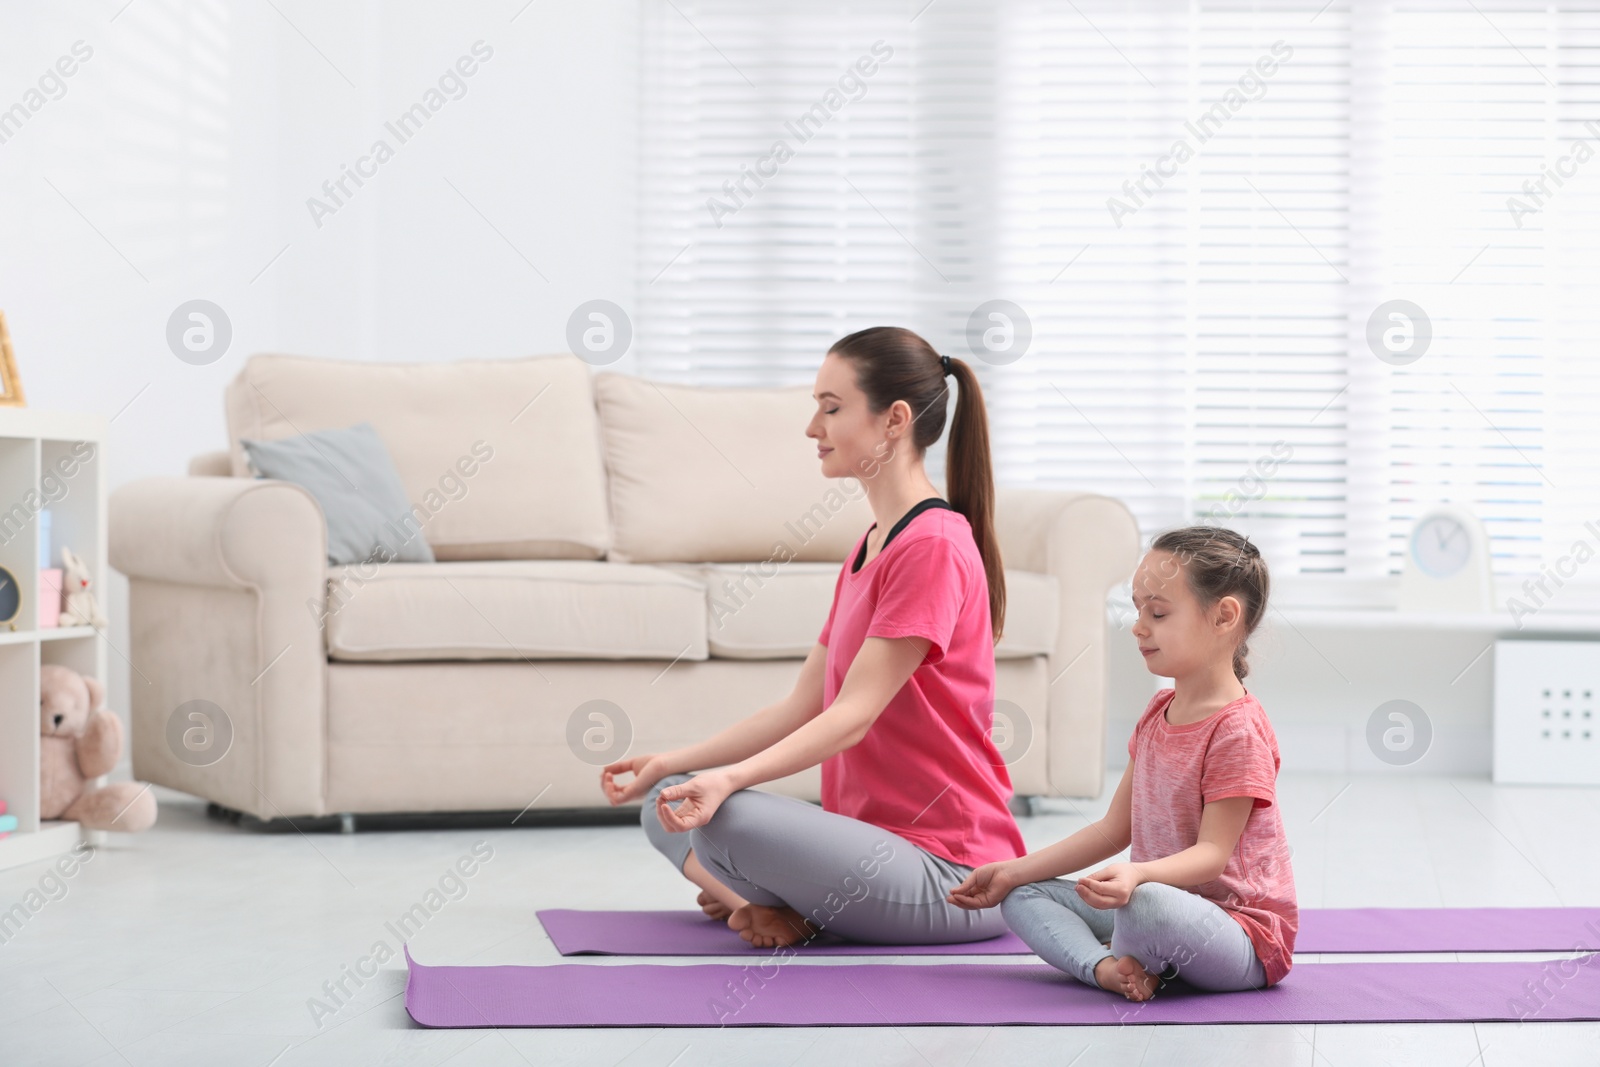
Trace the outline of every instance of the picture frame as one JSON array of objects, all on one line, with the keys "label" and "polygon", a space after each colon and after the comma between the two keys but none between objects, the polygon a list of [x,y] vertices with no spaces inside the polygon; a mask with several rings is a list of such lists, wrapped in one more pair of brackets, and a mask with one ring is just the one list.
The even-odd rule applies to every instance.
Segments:
[{"label": "picture frame", "polygon": [[22,407],[26,405],[24,392],[16,364],[12,345],[3,310],[0,310],[0,406]]}]

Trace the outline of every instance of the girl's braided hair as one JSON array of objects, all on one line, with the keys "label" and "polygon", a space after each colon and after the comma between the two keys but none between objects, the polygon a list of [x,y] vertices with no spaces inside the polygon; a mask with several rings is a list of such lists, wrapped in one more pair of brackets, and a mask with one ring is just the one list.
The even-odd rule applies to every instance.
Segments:
[{"label": "girl's braided hair", "polygon": [[1248,637],[1256,628],[1264,614],[1269,596],[1269,577],[1266,564],[1258,548],[1245,536],[1229,528],[1203,525],[1178,528],[1164,532],[1154,539],[1150,549],[1173,553],[1184,572],[1189,586],[1205,609],[1225,596],[1233,595],[1243,607],[1243,632],[1233,655],[1233,671],[1241,681],[1247,674]]}]

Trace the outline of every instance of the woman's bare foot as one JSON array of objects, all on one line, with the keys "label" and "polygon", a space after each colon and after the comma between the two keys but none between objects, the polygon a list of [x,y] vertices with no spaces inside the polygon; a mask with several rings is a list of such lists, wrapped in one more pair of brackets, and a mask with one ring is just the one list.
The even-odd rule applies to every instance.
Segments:
[{"label": "woman's bare foot", "polygon": [[702,911],[709,917],[716,920],[725,920],[731,915],[733,909],[714,896],[709,891],[703,890],[698,895],[697,902],[701,907]]},{"label": "woman's bare foot", "polygon": [[755,947],[768,948],[790,945],[813,936],[818,929],[791,907],[773,907],[748,903],[732,911],[727,920],[730,928],[740,933],[741,937]]},{"label": "woman's bare foot", "polygon": [[1131,1001],[1143,1001],[1149,999],[1158,987],[1159,979],[1145,970],[1140,962],[1132,954],[1119,958],[1107,956],[1098,962],[1095,969],[1095,977],[1100,986],[1109,991],[1121,993]]}]

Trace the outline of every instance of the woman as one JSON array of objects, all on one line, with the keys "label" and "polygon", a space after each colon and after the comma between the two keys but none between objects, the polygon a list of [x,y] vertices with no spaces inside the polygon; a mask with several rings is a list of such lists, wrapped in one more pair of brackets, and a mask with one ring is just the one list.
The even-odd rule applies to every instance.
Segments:
[{"label": "woman", "polygon": [[[790,696],[694,746],[616,761],[601,770],[602,787],[613,805],[643,798],[641,820],[653,844],[701,889],[700,905],[756,947],[778,947],[808,938],[823,929],[850,940],[890,944],[960,943],[998,936],[1007,928],[997,909],[968,910],[945,899],[977,866],[1023,855],[1026,847],[1008,807],[1011,780],[990,736],[994,691],[994,644],[1004,627],[1005,591],[992,514],[994,493],[985,409],[976,376],[968,364],[942,356],[911,330],[879,326],[846,336],[830,349],[816,378],[817,411],[807,428],[827,477],[859,477],[876,519],[841,568],[830,614]],[[960,388],[947,456],[951,503],[943,500],[924,472],[924,455],[943,432],[950,373]],[[750,788],[820,764],[823,807]]]}]

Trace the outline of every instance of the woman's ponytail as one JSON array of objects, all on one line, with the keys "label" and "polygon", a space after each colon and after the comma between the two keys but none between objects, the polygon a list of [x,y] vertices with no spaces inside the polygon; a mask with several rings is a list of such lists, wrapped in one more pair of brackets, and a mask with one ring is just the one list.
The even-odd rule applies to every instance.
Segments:
[{"label": "woman's ponytail", "polygon": [[949,504],[967,519],[987,576],[993,641],[998,642],[1004,631],[1006,596],[1003,566],[994,520],[995,490],[987,413],[977,374],[966,361],[941,355],[915,332],[897,327],[874,327],[846,336],[832,346],[831,351],[856,362],[858,384],[874,413],[885,411],[896,400],[904,399],[913,410],[911,441],[922,453],[939,440],[945,428],[950,383],[959,389],[946,452],[946,479]]}]

